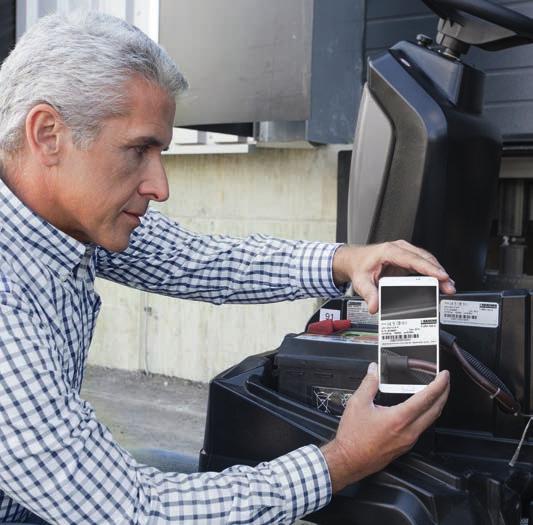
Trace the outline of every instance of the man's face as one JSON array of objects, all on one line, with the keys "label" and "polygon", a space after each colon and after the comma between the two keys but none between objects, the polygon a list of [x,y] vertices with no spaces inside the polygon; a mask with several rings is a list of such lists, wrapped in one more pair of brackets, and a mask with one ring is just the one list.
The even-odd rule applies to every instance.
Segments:
[{"label": "man's face", "polygon": [[54,199],[60,228],[73,237],[83,242],[91,242],[113,251],[122,251],[127,247],[131,233],[140,223],[140,218],[146,211],[150,200],[163,201],[168,198],[168,183],[161,157],[162,150],[169,146],[172,136],[172,128],[175,109],[175,102],[162,88],[136,77],[127,83],[130,100],[130,109],[127,115],[106,119],[97,137],[87,150],[81,150],[68,142],[54,186]]}]

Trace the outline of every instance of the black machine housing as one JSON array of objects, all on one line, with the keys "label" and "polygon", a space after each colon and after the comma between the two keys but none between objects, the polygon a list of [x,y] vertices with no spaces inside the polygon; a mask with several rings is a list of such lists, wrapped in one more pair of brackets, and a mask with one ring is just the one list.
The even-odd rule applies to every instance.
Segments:
[{"label": "black machine housing", "polygon": [[[492,51],[533,42],[533,20],[485,0],[426,0],[426,4],[440,16],[436,41],[420,35],[415,43],[401,42],[368,63],[368,72],[360,106],[352,160],[348,214],[348,241],[363,244],[404,238],[433,252],[455,278],[458,290],[480,290],[459,293],[452,299],[469,303],[497,305],[497,324],[490,326],[462,323],[443,326],[462,346],[505,383],[520,405],[520,414],[509,414],[499,409],[493,399],[471,381],[455,360],[441,353],[441,366],[450,370],[452,381],[450,400],[436,425],[424,433],[413,451],[377,473],[335,495],[327,507],[304,519],[314,523],[417,525],[533,525],[533,441],[526,437],[517,461],[509,465],[533,408],[533,377],[532,290],[488,290],[485,268],[502,146],[500,134],[482,115],[484,74],[459,59],[472,44]],[[356,296],[329,300],[323,307],[352,322],[352,329],[361,333],[361,340],[348,342],[334,337],[326,340],[289,333],[277,350],[250,357],[216,377],[211,383],[204,446],[200,456],[201,470],[220,470],[235,464],[256,465],[307,444],[324,444],[334,436],[345,402],[361,381],[370,362],[377,361],[376,324],[371,318],[352,317],[352,301],[361,302]],[[405,399],[397,395],[379,395],[375,402],[392,405]],[[319,320],[317,311],[308,323]]]},{"label": "black machine housing", "polygon": [[361,244],[403,239],[426,248],[436,256],[454,277],[459,288],[480,288],[485,268],[485,259],[500,164],[501,142],[500,132],[482,116],[483,73],[455,59],[447,57],[424,45],[400,42],[387,53],[370,62],[360,108],[352,159],[348,208],[348,237],[350,242]]}]

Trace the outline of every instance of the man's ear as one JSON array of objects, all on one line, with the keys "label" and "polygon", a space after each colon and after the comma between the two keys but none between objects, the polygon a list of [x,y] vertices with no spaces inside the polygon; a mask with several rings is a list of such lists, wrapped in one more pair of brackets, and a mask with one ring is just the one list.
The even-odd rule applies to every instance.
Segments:
[{"label": "man's ear", "polygon": [[51,167],[57,165],[59,161],[62,146],[65,146],[65,136],[67,129],[62,120],[58,112],[51,106],[45,103],[40,103],[32,108],[28,114],[25,122],[26,138],[30,151],[41,163],[47,167]]}]

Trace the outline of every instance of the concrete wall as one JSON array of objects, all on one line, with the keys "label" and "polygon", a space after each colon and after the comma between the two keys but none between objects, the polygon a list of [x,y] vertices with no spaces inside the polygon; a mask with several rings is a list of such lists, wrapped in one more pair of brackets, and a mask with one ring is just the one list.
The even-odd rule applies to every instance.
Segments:
[{"label": "concrete wall", "polygon": [[[185,155],[165,157],[171,192],[170,200],[157,206],[160,210],[197,232],[224,233],[240,236],[255,232],[265,233],[287,238],[335,241],[335,232],[338,147],[322,147],[315,149],[258,149],[249,154],[231,155]],[[104,281],[97,281],[97,289],[102,296],[103,304],[88,363],[131,370],[140,370],[207,382],[212,376],[249,355],[276,348],[285,333],[301,331],[307,319],[318,304],[315,299],[269,305],[229,305],[215,306],[143,293]]]}]

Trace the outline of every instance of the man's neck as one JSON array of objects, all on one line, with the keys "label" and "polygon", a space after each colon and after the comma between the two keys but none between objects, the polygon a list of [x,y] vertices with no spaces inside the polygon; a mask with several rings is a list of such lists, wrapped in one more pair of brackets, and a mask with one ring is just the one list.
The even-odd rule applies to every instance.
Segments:
[{"label": "man's neck", "polygon": [[[11,159],[1,162],[0,177],[13,194],[28,208],[55,227],[73,238],[85,244],[90,242],[75,234],[72,229],[66,226],[65,217],[61,215],[61,207],[57,199],[57,193],[54,185],[55,173],[51,171],[45,172],[41,166],[32,164],[16,159]],[[18,155],[19,159],[24,155]]]},{"label": "man's neck", "polygon": [[17,198],[26,206],[34,212],[53,224],[53,220],[49,216],[48,210],[52,209],[52,204],[50,201],[50,189],[44,182],[44,175],[24,164],[20,159],[20,155],[8,158],[4,158],[0,163],[0,178]]}]

